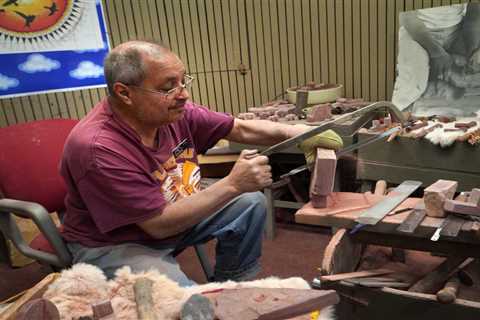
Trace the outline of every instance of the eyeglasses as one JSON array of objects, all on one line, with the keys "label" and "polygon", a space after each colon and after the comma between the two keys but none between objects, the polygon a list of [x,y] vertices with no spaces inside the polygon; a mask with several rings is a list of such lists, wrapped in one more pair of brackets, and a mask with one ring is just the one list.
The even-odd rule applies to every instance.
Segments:
[{"label": "eyeglasses", "polygon": [[193,76],[189,75],[185,75],[182,83],[179,85],[169,90],[156,90],[145,88],[140,86],[132,85],[127,85],[128,87],[132,87],[137,88],[144,91],[152,93],[159,94],[164,96],[168,96],[172,97],[177,95],[184,89],[188,90],[191,88],[193,80],[195,79]]}]

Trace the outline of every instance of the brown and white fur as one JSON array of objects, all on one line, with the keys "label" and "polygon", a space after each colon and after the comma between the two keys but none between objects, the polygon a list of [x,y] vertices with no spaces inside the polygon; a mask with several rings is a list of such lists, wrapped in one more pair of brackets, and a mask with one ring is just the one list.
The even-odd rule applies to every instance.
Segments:
[{"label": "brown and white fur", "polygon": [[[183,304],[192,294],[219,289],[243,288],[250,287],[311,289],[308,283],[301,278],[297,277],[282,279],[271,277],[265,279],[243,282],[228,281],[221,283],[211,283],[184,288],[155,270],[137,274],[133,274],[128,266],[117,270],[115,279],[108,281],[100,269],[91,265],[81,263],[75,265],[70,269],[63,271],[60,278],[50,285],[44,296],[55,304],[59,311],[62,319],[73,319],[83,316],[92,315],[91,305],[106,300],[110,300],[117,320],[137,320],[137,315],[133,287],[135,280],[141,277],[147,277],[153,281],[153,299],[158,319],[173,320],[179,319],[180,310]],[[334,320],[333,307],[322,309],[318,320]]]}]

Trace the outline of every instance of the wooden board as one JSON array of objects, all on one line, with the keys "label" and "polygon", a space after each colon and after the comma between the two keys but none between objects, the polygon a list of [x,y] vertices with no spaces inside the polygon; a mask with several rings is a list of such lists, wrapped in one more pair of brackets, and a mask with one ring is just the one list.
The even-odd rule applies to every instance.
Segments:
[{"label": "wooden board", "polygon": [[[352,229],[356,224],[355,220],[363,211],[363,209],[347,211],[336,213],[329,212],[328,208],[324,209],[314,209],[309,202],[295,213],[295,222],[303,224],[325,226]],[[397,235],[402,234],[395,230],[408,216],[412,210],[410,210],[398,214],[387,216],[382,220],[378,222],[375,226],[366,226],[363,230],[384,234],[393,234]],[[443,218],[426,217],[416,230],[412,237],[430,238],[437,228],[441,226],[444,220]],[[479,244],[480,240],[471,229],[471,223],[465,223],[457,237],[451,240],[457,242],[472,243]],[[395,209],[400,210],[406,208],[413,208],[421,199],[419,198],[408,198]]]},{"label": "wooden board", "polygon": [[341,273],[354,272],[362,256],[362,245],[353,242],[348,234],[348,229],[339,229],[331,239],[325,250],[322,262],[322,274],[328,274],[326,275]]}]

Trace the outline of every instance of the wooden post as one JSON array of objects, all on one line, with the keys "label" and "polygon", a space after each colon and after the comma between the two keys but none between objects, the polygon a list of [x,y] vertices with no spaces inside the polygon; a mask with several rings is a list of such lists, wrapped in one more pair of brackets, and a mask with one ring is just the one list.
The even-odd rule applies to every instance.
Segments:
[{"label": "wooden post", "polygon": [[438,180],[433,184],[428,187],[424,190],[424,199],[426,211],[427,216],[436,217],[445,217],[446,213],[445,214],[444,206],[445,200],[452,200],[458,186],[458,182],[454,181],[446,180]]},{"label": "wooden post", "polygon": [[334,150],[318,148],[316,158],[314,171],[312,175],[310,187],[310,198],[313,208],[323,208],[327,207],[327,197],[333,190],[337,160],[336,155]]}]

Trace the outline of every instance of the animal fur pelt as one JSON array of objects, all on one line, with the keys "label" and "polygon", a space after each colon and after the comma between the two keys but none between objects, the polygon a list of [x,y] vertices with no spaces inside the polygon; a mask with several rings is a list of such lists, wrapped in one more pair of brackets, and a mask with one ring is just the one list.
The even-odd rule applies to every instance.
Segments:
[{"label": "animal fur pelt", "polygon": [[[444,123],[442,128],[437,128],[425,136],[425,139],[429,140],[433,144],[441,146],[443,148],[450,146],[460,137],[466,133],[476,131],[480,126],[478,125],[470,128],[465,132],[461,131],[445,132],[444,128],[445,129],[453,129],[455,126],[455,122],[448,123]],[[433,126],[439,122],[429,121],[428,126],[410,132],[410,136],[414,136],[418,133]],[[477,123],[480,123],[480,118],[463,118],[456,121],[466,123],[472,121],[477,121]]]},{"label": "animal fur pelt", "polygon": [[[153,281],[153,299],[158,319],[171,320],[179,319],[180,310],[183,304],[191,295],[217,289],[245,288],[249,287],[310,289],[310,287],[306,281],[298,277],[283,279],[271,277],[265,279],[245,282],[237,282],[229,281],[221,283],[211,283],[183,288],[155,270],[137,274],[133,274],[128,266],[118,270],[113,280],[108,281],[100,269],[92,265],[80,263],[62,272],[60,277],[48,288],[43,297],[53,302],[59,310],[62,319],[73,319],[83,316],[92,316],[91,305],[107,300],[111,301],[117,320],[137,320],[137,315],[133,287],[135,280],[141,277],[146,277]],[[318,320],[334,320],[333,307],[322,309]]]}]

